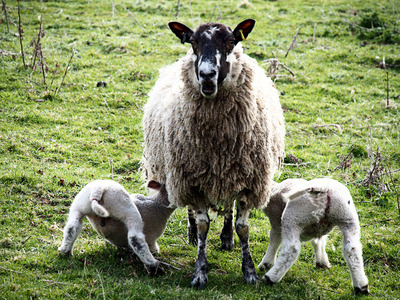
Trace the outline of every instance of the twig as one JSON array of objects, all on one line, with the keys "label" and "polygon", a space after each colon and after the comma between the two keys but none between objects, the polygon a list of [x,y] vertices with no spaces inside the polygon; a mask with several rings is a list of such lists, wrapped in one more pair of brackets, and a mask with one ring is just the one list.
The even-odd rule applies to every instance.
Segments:
[{"label": "twig", "polygon": [[21,246],[25,244],[31,237],[32,236],[28,236],[22,243],[21,241]]},{"label": "twig", "polygon": [[100,280],[100,284],[102,289],[103,298],[104,300],[106,299],[105,292],[102,279],[98,270],[96,269],[97,274]]},{"label": "twig", "polygon": [[0,269],[14,273],[22,274],[26,274],[23,272],[21,272],[5,268],[0,266]]},{"label": "twig", "polygon": [[21,54],[19,53],[15,53],[5,50],[0,49],[0,55],[5,56],[11,55],[12,56],[17,56]]},{"label": "twig", "polygon": [[311,162],[307,162],[303,163],[282,163],[282,165],[287,166],[298,166],[296,167],[301,166],[306,166],[311,164]]},{"label": "twig", "polygon": [[179,238],[181,238],[185,244],[190,245],[184,238],[184,237],[180,235]]},{"label": "twig", "polygon": [[214,15],[215,11],[218,6],[216,4],[213,9],[213,11],[210,17],[209,23],[210,22],[211,22]]},{"label": "twig", "polygon": [[368,31],[372,31],[375,29],[373,28],[368,28],[360,26],[345,19],[342,20],[342,21],[349,24],[350,25],[354,27]]},{"label": "twig", "polygon": [[313,38],[312,42],[313,40],[313,43],[315,43],[316,29],[317,25],[315,22],[314,25]]},{"label": "twig", "polygon": [[300,31],[303,26],[304,25],[301,25],[298,30],[296,34],[294,36],[290,46],[286,53],[285,58],[286,58],[290,50],[293,48],[296,41],[297,37],[300,32]]},{"label": "twig", "polygon": [[342,294],[340,292],[327,288],[320,284],[316,283],[318,286],[327,291],[334,292],[332,293]]},{"label": "twig", "polygon": [[[396,169],[398,170],[387,171],[387,174],[389,174],[389,178],[393,186],[394,191],[395,190],[397,202],[398,208],[398,212],[400,216],[400,199],[398,191],[396,187],[396,185],[393,178],[392,173],[399,171],[400,169]],[[388,166],[388,162],[386,162],[387,164]]]},{"label": "twig", "polygon": [[383,220],[367,224],[363,225],[361,225],[361,227],[365,227],[381,223],[392,221],[391,217],[390,219]]},{"label": "twig", "polygon": [[69,66],[71,62],[75,52],[73,48],[72,53],[72,54],[66,68],[61,82],[57,90],[56,91],[54,96],[56,96],[60,90],[64,80],[68,71]]},{"label": "twig", "polygon": [[135,21],[142,30],[145,34],[146,32],[146,31],[141,25],[134,15],[134,14],[130,12],[127,8],[124,9],[127,11],[130,16],[132,16]]},{"label": "twig", "polygon": [[115,14],[115,3],[112,3],[112,18],[114,18]]},{"label": "twig", "polygon": [[316,129],[320,127],[336,127],[334,128],[338,129],[339,133],[342,133],[342,129],[341,129],[340,125],[336,124],[332,124],[318,125],[318,124],[313,127]]},{"label": "twig", "polygon": [[19,24],[18,28],[20,43],[21,50],[21,54],[23,62],[24,67],[26,68],[28,66],[26,66],[24,53],[22,40],[23,38],[23,31],[21,23],[20,8],[20,0],[18,0],[18,14]]},{"label": "twig", "polygon": [[109,160],[111,171],[111,178],[113,181],[113,160],[111,157]]},{"label": "twig", "polygon": [[10,32],[9,29],[9,22],[7,13],[7,9],[6,5],[5,0],[2,0],[2,9],[4,12],[7,26],[7,30],[8,34]]},{"label": "twig", "polygon": [[183,269],[174,266],[165,262],[160,260],[160,263],[167,266],[168,267],[173,268],[173,269],[181,271]]},{"label": "twig", "polygon": [[59,65],[60,64],[56,63],[54,72],[53,73],[52,79],[50,85],[50,89],[51,89],[55,76],[56,73],[59,66]]},{"label": "twig", "polygon": [[180,0],[177,1],[177,6],[176,11],[175,18],[177,18],[179,13],[180,4]]},{"label": "twig", "polygon": [[71,283],[66,283],[57,281],[42,279],[41,280],[47,283],[54,284],[69,285],[71,285]]}]

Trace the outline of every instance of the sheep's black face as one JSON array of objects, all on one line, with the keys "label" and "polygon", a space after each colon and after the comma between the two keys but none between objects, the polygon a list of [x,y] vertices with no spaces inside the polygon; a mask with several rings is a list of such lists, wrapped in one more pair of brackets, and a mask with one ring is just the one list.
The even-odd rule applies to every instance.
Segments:
[{"label": "sheep's black face", "polygon": [[232,52],[235,45],[240,41],[246,38],[253,28],[255,23],[254,20],[249,19],[240,23],[233,32],[229,27],[219,23],[208,23],[199,26],[195,32],[183,24],[176,22],[170,22],[169,26],[178,38],[180,38],[182,43],[188,42],[192,44],[193,51],[196,56],[195,65],[195,70],[201,94],[207,98],[214,98],[217,94],[219,85],[221,86],[230,70],[230,63],[229,56]]}]

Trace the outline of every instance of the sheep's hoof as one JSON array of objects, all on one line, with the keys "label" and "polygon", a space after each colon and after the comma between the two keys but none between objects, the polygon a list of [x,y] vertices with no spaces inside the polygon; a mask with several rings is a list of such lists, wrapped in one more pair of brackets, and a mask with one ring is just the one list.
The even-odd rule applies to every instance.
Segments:
[{"label": "sheep's hoof", "polygon": [[244,279],[246,283],[251,284],[256,284],[258,281],[259,280],[258,275],[257,275],[255,270],[248,270],[244,275]]},{"label": "sheep's hoof", "polygon": [[207,274],[203,272],[196,272],[193,276],[191,282],[191,286],[200,290],[204,289],[206,285],[208,280],[207,278]]},{"label": "sheep's hoof", "polygon": [[234,247],[234,242],[232,239],[231,241],[225,240],[224,242],[221,238],[221,245],[220,250],[229,251],[231,251]]},{"label": "sheep's hoof", "polygon": [[155,263],[157,264],[147,266],[146,264],[145,267],[146,271],[147,269],[148,274],[150,274],[152,276],[156,276],[165,274],[165,271],[161,265],[160,262]]},{"label": "sheep's hoof", "polygon": [[192,246],[197,246],[198,242],[197,235],[197,227],[195,226],[189,226],[188,229],[188,236],[189,244],[194,245]]},{"label": "sheep's hoof", "polygon": [[316,263],[316,268],[327,269],[328,269],[332,266],[330,264]]},{"label": "sheep's hoof", "polygon": [[265,274],[262,278],[262,281],[266,283],[267,285],[271,286],[275,284],[276,283],[272,282],[270,278],[266,275]]},{"label": "sheep's hoof", "polygon": [[358,295],[370,295],[369,290],[369,286],[367,285],[365,286],[360,288],[358,287],[354,287],[355,294]]}]

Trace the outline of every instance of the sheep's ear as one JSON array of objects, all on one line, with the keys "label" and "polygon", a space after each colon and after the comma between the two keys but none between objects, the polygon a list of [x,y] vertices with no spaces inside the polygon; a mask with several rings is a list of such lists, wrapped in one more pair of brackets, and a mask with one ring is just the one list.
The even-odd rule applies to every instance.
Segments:
[{"label": "sheep's ear", "polygon": [[169,22],[168,25],[172,32],[180,39],[182,44],[186,43],[185,42],[189,43],[190,37],[192,36],[193,32],[190,28],[183,24],[178,22]]},{"label": "sheep's ear", "polygon": [[160,190],[161,186],[161,182],[160,184],[159,182],[154,180],[150,180],[147,184],[147,187],[151,189],[158,190]]},{"label": "sheep's ear", "polygon": [[253,29],[256,21],[253,19],[246,19],[237,25],[233,32],[236,42],[237,43],[243,40],[247,40],[246,39],[249,34]]}]

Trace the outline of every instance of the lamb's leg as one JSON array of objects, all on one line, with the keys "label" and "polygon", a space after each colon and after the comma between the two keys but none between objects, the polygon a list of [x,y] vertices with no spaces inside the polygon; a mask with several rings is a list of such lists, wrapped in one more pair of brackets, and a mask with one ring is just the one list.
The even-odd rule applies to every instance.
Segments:
[{"label": "lamb's leg", "polygon": [[248,241],[249,237],[249,232],[248,219],[250,210],[243,201],[238,201],[237,208],[237,213],[235,225],[236,232],[239,238],[241,247],[242,259],[242,269],[244,276],[245,281],[248,283],[254,284],[257,282],[258,278],[253,261],[251,255]]},{"label": "lamb's leg", "polygon": [[321,236],[323,237],[312,239],[311,242],[314,249],[315,257],[315,261],[316,267],[325,269],[330,267],[331,266],[329,262],[328,256],[325,249],[326,249],[326,245],[328,237],[328,235]]},{"label": "lamb's leg", "polygon": [[198,249],[197,256],[194,273],[191,281],[191,285],[200,289],[203,289],[207,283],[207,273],[208,269],[207,262],[206,250],[207,242],[207,235],[209,228],[210,221],[206,208],[196,209],[196,215],[198,238]]},{"label": "lamb's leg", "polygon": [[195,212],[191,206],[188,206],[188,210],[187,208],[188,214],[188,228],[187,226],[188,233],[188,237],[189,243],[193,245],[197,245],[197,229]]},{"label": "lamb's leg", "polygon": [[233,224],[233,213],[234,201],[230,207],[226,207],[224,213],[224,225],[220,236],[221,242],[221,249],[224,250],[232,250],[234,246]]},{"label": "lamb's leg", "polygon": [[277,252],[281,243],[282,238],[281,237],[281,230],[280,226],[279,228],[272,227],[270,233],[270,239],[267,251],[263,258],[262,262],[258,265],[258,268],[262,269],[266,269],[266,270],[270,268],[275,264]]},{"label": "lamb's leg", "polygon": [[63,255],[70,255],[72,251],[72,249],[77,238],[82,229],[82,220],[84,216],[80,211],[72,209],[69,214],[67,222],[64,229],[62,245],[58,248],[58,251]]},{"label": "lamb's leg", "polygon": [[279,282],[295,262],[299,256],[301,248],[300,233],[298,228],[291,227],[293,228],[282,229],[282,245],[281,250],[277,259],[274,265],[262,278],[266,283],[271,284]]},{"label": "lamb's leg", "polygon": [[358,222],[353,224],[347,224],[340,226],[340,228],[343,234],[343,254],[349,268],[353,284],[354,289],[356,294],[369,294],[368,280],[365,274],[364,269],[362,255],[362,247],[360,241],[360,229]]},{"label": "lamb's leg", "polygon": [[128,232],[127,236],[129,245],[133,251],[139,258],[144,264],[149,273],[153,275],[157,275],[164,274],[164,269],[160,266],[160,262],[154,258],[150,251],[148,244],[146,242],[145,237],[143,233],[143,223],[140,215],[136,207],[134,206],[125,209],[124,211],[126,214],[125,222]]}]

